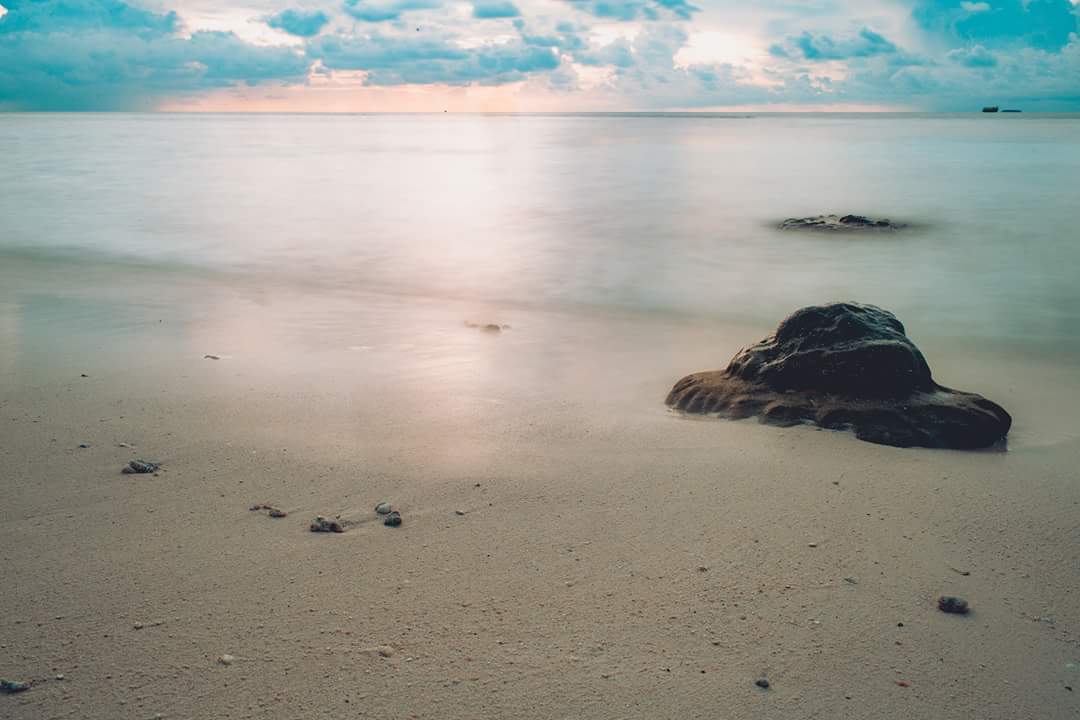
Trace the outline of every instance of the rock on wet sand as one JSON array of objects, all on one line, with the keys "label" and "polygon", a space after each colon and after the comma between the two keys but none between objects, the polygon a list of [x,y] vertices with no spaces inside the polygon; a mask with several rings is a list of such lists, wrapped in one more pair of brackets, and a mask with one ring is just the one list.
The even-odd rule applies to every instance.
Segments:
[{"label": "rock on wet sand", "polygon": [[802,308],[783,321],[772,335],[736,354],[725,370],[694,373],[678,381],[666,399],[667,405],[687,413],[714,414],[735,419],[757,416],[765,423],[786,426],[807,422],[831,429],[853,429],[858,439],[886,445],[966,449],[989,447],[1004,439],[1011,426],[1011,417],[1002,407],[979,395],[950,389],[937,384],[922,353],[907,337],[900,321],[891,313],[874,306],[848,302]]}]

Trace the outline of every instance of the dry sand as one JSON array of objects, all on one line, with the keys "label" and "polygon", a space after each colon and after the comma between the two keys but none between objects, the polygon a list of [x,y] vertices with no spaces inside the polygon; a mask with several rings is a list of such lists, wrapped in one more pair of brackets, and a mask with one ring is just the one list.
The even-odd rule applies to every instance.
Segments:
[{"label": "dry sand", "polygon": [[[1056,402],[1052,368],[1036,383],[1000,382],[1008,367],[974,369],[952,384],[969,357],[931,363],[942,382],[985,393],[1015,412],[1018,440],[1009,452],[964,453],[879,447],[834,432],[675,417],[661,403],[671,383],[686,372],[723,365],[733,351],[769,328],[719,332],[685,352],[678,339],[701,334],[691,326],[662,332],[645,324],[610,331],[510,313],[491,318],[515,329],[489,338],[457,321],[440,334],[457,351],[441,354],[387,340],[400,362],[344,338],[315,351],[302,337],[249,330],[257,321],[209,324],[173,343],[145,328],[135,341],[35,345],[31,338],[2,356],[0,420],[0,677],[34,681],[31,691],[0,697],[2,718],[643,718],[1076,718],[1080,704],[1078,516],[1080,443],[1043,432],[1028,420]],[[320,512],[360,523],[343,535],[310,534],[306,524]],[[969,617],[946,615],[934,607],[940,594],[960,594],[975,608]],[[121,475],[120,468],[133,456],[163,462],[159,476]],[[371,509],[387,499],[404,514],[402,528],[383,528]],[[289,511],[283,520],[247,510],[262,501]]]}]

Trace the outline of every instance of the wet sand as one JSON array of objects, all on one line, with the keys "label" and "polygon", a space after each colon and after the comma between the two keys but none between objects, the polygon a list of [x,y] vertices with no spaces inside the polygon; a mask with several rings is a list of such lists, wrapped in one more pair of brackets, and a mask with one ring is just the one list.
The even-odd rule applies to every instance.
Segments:
[{"label": "wet sand", "polygon": [[[770,327],[730,325],[702,332],[701,324],[396,301],[393,312],[363,301],[332,321],[280,324],[268,319],[289,302],[296,317],[323,318],[296,299],[221,298],[209,309],[155,323],[151,310],[111,335],[102,324],[41,337],[12,320],[0,358],[0,462],[4,502],[0,506],[0,677],[34,681],[31,691],[0,698],[4,718],[299,718],[334,717],[499,718],[1075,718],[1080,680],[1078,632],[1080,445],[1052,418],[1070,412],[1069,367],[977,351],[915,336],[941,382],[985,393],[1017,418],[1010,451],[969,453],[874,446],[842,433],[674,416],[662,404],[671,383],[687,372],[718,366]],[[307,532],[316,513],[358,522],[342,536]],[[970,616],[945,615],[934,604],[941,594],[960,595],[974,607]],[[159,476],[121,475],[121,466],[136,457],[163,463]],[[403,512],[403,527],[384,528],[372,510],[383,499]],[[289,512],[280,520],[247,509],[265,501]],[[512,330],[487,335],[464,322],[509,323]]]}]

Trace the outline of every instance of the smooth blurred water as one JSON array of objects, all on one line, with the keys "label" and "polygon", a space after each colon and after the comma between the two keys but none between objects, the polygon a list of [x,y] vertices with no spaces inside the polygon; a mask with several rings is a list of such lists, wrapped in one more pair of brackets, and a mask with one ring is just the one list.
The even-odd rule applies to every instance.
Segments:
[{"label": "smooth blurred water", "polygon": [[[1080,199],[1080,116],[788,115],[755,116],[47,115],[0,115],[0,285],[6,270],[25,276],[28,261],[44,287],[54,268],[68,267],[65,284],[101,272],[190,275],[210,284],[252,277],[313,292],[359,292],[573,309],[774,322],[801,305],[848,298],[889,307],[924,336],[958,335],[1066,349],[1080,346],[1080,248],[1076,212]],[[921,226],[897,235],[842,237],[780,233],[774,225],[784,217],[847,212],[885,216]],[[122,316],[122,294],[110,304]]]}]

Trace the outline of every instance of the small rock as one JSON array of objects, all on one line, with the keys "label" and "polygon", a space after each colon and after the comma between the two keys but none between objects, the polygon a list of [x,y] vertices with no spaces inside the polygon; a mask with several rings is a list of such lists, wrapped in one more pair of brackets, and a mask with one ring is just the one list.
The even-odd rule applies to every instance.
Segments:
[{"label": "small rock", "polygon": [[460,510],[455,510],[455,514],[459,516],[463,516],[466,515],[466,511]]},{"label": "small rock", "polygon": [[386,516],[384,520],[384,525],[390,527],[399,527],[402,523],[402,518],[399,512],[395,511],[391,511]]},{"label": "small rock", "polygon": [[84,373],[83,372],[80,376],[83,378],[88,378],[89,376],[88,374]]},{"label": "small rock", "polygon": [[374,649],[376,653],[380,656],[384,658],[389,658],[394,655],[394,651],[392,647],[386,645],[382,646],[378,646]]},{"label": "small rock", "polygon": [[850,577],[847,577],[843,578],[845,582],[854,585],[858,584],[856,578],[848,576]]},{"label": "small rock", "polygon": [[805,230],[831,232],[836,232],[866,230],[884,230],[893,231],[901,229],[907,226],[902,223],[893,222],[887,219],[876,219],[850,214],[845,216],[829,215],[801,218],[790,218],[783,221],[779,227],[783,230]]},{"label": "small rock", "polygon": [[906,680],[898,680],[896,681],[895,681],[898,686],[903,687],[910,687],[910,682]]},{"label": "small rock", "polygon": [[65,675],[63,674],[59,674],[55,675],[55,680],[60,681],[66,680],[65,679]]},{"label": "small rock", "polygon": [[819,545],[815,542],[810,542],[812,543],[808,543],[808,547],[813,548],[817,548],[818,546]]},{"label": "small rock", "polygon": [[343,533],[345,529],[337,519],[328,519],[320,515],[313,520],[310,526],[310,532],[324,532]]},{"label": "small rock", "polygon": [[484,332],[495,333],[499,333],[505,329],[509,329],[510,325],[502,325],[491,323],[482,324],[467,321],[465,325],[470,328],[479,329]]},{"label": "small rock", "polygon": [[123,468],[122,472],[126,474],[144,474],[157,472],[160,468],[159,464],[136,459],[129,462],[127,466]]},{"label": "small rock", "polygon": [[375,507],[375,511],[377,514],[384,515],[391,513],[392,509],[390,502],[379,502]]},{"label": "small rock", "polygon": [[268,516],[272,518],[283,518],[287,516],[287,512],[283,510],[276,508],[270,508],[268,512]]},{"label": "small rock", "polygon": [[703,573],[708,571],[710,569],[706,566],[702,565],[698,566],[697,570]]},{"label": "small rock", "polygon": [[946,596],[941,596],[938,601],[938,609],[946,613],[955,614],[960,614],[964,615],[970,613],[970,608],[968,602],[958,597]]},{"label": "small rock", "polygon": [[7,693],[16,693],[25,691],[31,688],[30,682],[26,682],[11,680],[0,678],[0,692]]},{"label": "small rock", "polygon": [[134,447],[130,444],[125,442],[121,442],[117,444],[117,447],[124,448],[130,448]]},{"label": "small rock", "polygon": [[143,629],[144,625],[142,622],[135,622],[133,625],[133,629],[138,630],[139,630]]},{"label": "small rock", "polygon": [[86,449],[90,447],[90,444],[86,443],[80,443],[78,447],[82,449]]},{"label": "small rock", "polygon": [[211,354],[206,354],[203,359],[219,360],[222,358],[221,357],[217,355]]},{"label": "small rock", "polygon": [[755,681],[755,685],[760,688],[765,689],[769,689],[771,685],[769,680],[766,678],[760,678]]},{"label": "small rock", "polygon": [[218,664],[225,666],[230,666],[236,661],[236,657],[229,654],[223,654],[217,658]]}]

